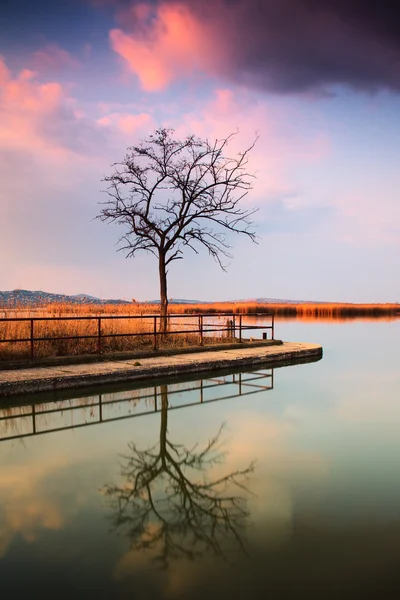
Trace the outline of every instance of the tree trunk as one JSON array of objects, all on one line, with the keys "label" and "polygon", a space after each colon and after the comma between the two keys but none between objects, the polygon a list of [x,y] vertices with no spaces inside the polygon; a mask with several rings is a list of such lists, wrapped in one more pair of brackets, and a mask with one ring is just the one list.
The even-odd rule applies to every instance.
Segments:
[{"label": "tree trunk", "polygon": [[160,333],[166,333],[168,329],[168,322],[167,318],[168,310],[167,283],[167,277],[165,259],[165,255],[160,251],[159,258],[159,269],[160,291],[160,313],[161,317],[160,324]]}]

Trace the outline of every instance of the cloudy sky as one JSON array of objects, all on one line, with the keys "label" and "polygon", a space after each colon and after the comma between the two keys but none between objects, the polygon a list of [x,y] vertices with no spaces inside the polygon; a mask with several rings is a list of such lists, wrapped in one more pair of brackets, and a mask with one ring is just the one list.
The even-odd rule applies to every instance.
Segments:
[{"label": "cloudy sky", "polygon": [[53,292],[149,300],[158,297],[157,260],[148,254],[127,260],[115,245],[121,230],[94,219],[104,198],[102,178],[111,173],[111,163],[123,159],[126,149],[162,125],[174,128],[179,138],[191,133],[214,140],[238,130],[231,154],[250,144],[258,133],[259,140],[251,155],[251,169],[258,174],[254,189],[245,201],[247,207],[259,207],[256,217],[259,245],[237,237],[233,250],[234,258],[224,274],[207,254],[187,254],[184,260],[172,264],[169,276],[169,297],[214,300],[260,297],[363,302],[400,301],[400,168],[400,22],[389,0],[367,3],[363,0],[105,0],[0,0],[0,289],[40,289]]}]

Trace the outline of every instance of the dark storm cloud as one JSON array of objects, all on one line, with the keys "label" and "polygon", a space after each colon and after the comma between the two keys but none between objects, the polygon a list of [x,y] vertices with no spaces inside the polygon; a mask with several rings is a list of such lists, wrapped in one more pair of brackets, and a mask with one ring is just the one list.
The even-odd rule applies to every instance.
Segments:
[{"label": "dark storm cloud", "polygon": [[200,17],[215,24],[229,50],[230,58],[226,66],[226,74],[241,82],[280,92],[297,92],[311,89],[324,90],[335,84],[343,84],[366,90],[383,88],[400,89],[400,26],[395,3],[386,1],[376,2],[357,0],[222,0],[215,2],[194,3],[187,0],[186,5],[196,9]]},{"label": "dark storm cloud", "polygon": [[[313,91],[326,92],[334,85],[341,84],[364,90],[389,89],[398,91],[400,87],[400,21],[395,3],[387,0],[376,2],[368,0],[149,0],[145,4],[155,7],[168,4],[185,6],[205,28],[210,39],[218,40],[222,58],[218,57],[218,74],[240,83],[282,93]],[[126,7],[144,3],[134,0],[89,0],[95,2],[111,4],[126,15]],[[119,20],[123,29],[123,20]]]},{"label": "dark storm cloud", "polygon": [[44,40],[55,41],[68,50],[86,41],[106,39],[108,31],[116,25],[134,34],[134,19],[124,19],[130,7],[141,4],[152,6],[156,16],[158,6],[167,4],[185,6],[205,28],[204,52],[207,52],[207,41],[217,40],[222,54],[215,59],[215,73],[237,82],[267,90],[283,93],[308,91],[327,92],[335,85],[342,84],[364,90],[388,89],[400,91],[400,9],[394,0],[146,0],[65,0],[58,2],[51,0],[0,0],[0,52],[4,52],[8,45],[14,49],[17,39],[24,44],[29,39],[37,45]]}]

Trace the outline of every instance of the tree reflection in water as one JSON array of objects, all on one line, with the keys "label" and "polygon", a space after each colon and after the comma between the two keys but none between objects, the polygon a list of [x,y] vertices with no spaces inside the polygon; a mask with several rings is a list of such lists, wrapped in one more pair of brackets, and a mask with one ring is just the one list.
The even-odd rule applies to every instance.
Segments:
[{"label": "tree reflection in water", "polygon": [[209,552],[228,560],[231,546],[237,547],[245,553],[244,534],[248,513],[246,496],[250,493],[245,484],[248,477],[254,470],[254,463],[243,469],[211,479],[207,477],[207,470],[224,462],[225,454],[221,449],[223,424],[216,435],[201,450],[196,443],[190,450],[181,444],[173,444],[168,438],[167,422],[168,416],[168,385],[161,385],[161,421],[159,442],[147,450],[139,450],[134,442],[128,443],[129,453],[122,456],[121,475],[127,480],[124,486],[106,485],[102,491],[109,497],[114,514],[112,520],[115,530],[123,531],[131,538],[132,547],[140,551],[151,551],[161,568],[168,568],[171,560],[184,557],[194,560]]}]

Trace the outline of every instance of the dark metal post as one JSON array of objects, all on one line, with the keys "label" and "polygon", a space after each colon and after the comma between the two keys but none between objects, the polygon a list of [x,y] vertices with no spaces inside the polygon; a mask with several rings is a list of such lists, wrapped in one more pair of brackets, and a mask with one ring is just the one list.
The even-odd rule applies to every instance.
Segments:
[{"label": "dark metal post", "polygon": [[98,317],[98,336],[97,340],[98,350],[98,354],[101,354],[102,350],[101,339],[101,317]]},{"label": "dark metal post", "polygon": [[272,315],[272,328],[271,332],[272,336],[272,340],[274,340],[274,312]]},{"label": "dark metal post", "polygon": [[153,349],[156,350],[157,350],[157,316],[154,316],[153,329],[154,340]]},{"label": "dark metal post", "polygon": [[234,313],[232,323],[233,332],[232,330],[233,338],[234,340],[236,336],[236,318]]},{"label": "dark metal post", "polygon": [[200,340],[200,344],[202,347],[203,343],[203,315],[200,315],[199,318],[199,324]]},{"label": "dark metal post", "polygon": [[240,313],[239,318],[239,341],[241,344],[242,340],[242,316]]},{"label": "dark metal post", "polygon": [[30,355],[31,359],[34,358],[34,319],[30,319]]}]

